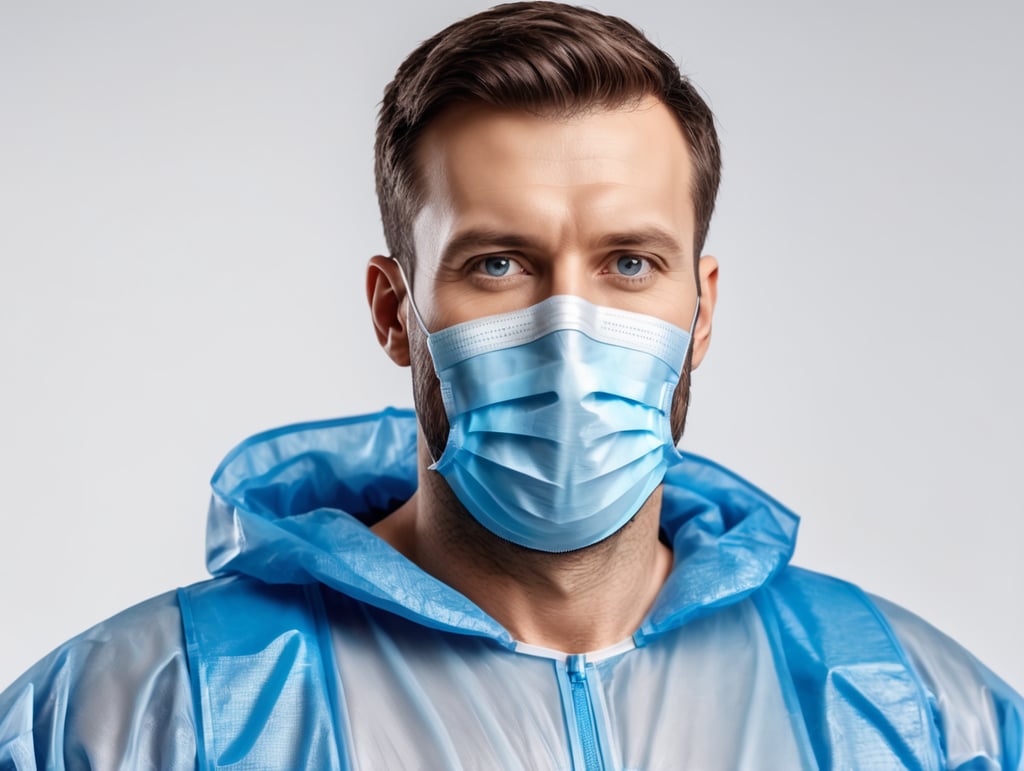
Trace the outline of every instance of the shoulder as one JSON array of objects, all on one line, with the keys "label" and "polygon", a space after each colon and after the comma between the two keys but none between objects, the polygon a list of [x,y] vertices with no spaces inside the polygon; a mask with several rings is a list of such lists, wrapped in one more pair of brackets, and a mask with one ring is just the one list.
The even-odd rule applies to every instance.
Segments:
[{"label": "shoulder", "polygon": [[1002,760],[1001,768],[1020,768],[1024,762],[1020,746],[1024,738],[1024,699],[959,644],[913,613],[880,597],[870,596],[891,627],[928,695],[944,740],[948,762],[954,768],[973,760]]},{"label": "shoulder", "polygon": [[[770,603],[769,624],[774,626],[791,673],[800,684],[799,699],[804,708],[825,715],[832,724],[848,698],[840,693],[844,690],[858,693],[856,702],[885,707],[887,724],[904,726],[900,734],[917,739],[931,733],[949,768],[1022,769],[1024,706],[1021,697],[961,646],[912,613],[884,599],[867,594],[853,584],[825,575],[789,566],[767,586]],[[832,692],[839,679],[844,686]]]},{"label": "shoulder", "polygon": [[0,767],[39,767],[96,768],[193,768],[195,764],[195,740],[192,697],[179,607],[174,591],[138,604],[76,636],[41,660],[0,695]]}]

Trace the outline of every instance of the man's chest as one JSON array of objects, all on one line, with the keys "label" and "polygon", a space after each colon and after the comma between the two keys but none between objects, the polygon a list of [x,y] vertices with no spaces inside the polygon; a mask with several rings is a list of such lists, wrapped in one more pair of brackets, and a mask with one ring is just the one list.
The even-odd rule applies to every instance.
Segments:
[{"label": "man's chest", "polygon": [[743,602],[660,637],[639,649],[628,644],[603,653],[567,657],[508,651],[486,640],[442,633],[345,601],[331,612],[333,650],[338,679],[337,715],[352,768],[653,769],[728,769],[799,768],[804,764],[776,672],[772,651],[754,606]]}]

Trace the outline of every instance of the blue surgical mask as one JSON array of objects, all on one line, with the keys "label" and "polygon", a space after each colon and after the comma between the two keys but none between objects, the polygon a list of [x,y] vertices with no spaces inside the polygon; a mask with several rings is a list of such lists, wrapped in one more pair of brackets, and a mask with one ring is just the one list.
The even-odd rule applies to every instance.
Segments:
[{"label": "blue surgical mask", "polygon": [[459,500],[479,523],[499,537],[528,548],[548,552],[568,552],[599,542],[625,526],[661,482],[668,466],[680,459],[672,438],[670,420],[672,397],[680,377],[693,333],[647,315],[594,305],[576,296],[558,295],[525,309],[465,322],[428,334],[428,342],[449,423],[448,442],[441,456],[431,467],[444,477]]}]

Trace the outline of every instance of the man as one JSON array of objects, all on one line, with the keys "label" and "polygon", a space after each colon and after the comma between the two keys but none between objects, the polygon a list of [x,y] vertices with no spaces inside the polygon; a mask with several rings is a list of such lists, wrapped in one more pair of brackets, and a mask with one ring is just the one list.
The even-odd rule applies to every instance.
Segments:
[{"label": "man", "polygon": [[412,371],[417,409],[280,429],[250,439],[231,452],[215,474],[208,535],[210,568],[219,578],[150,600],[79,636],[42,661],[0,697],[0,767],[493,768],[1020,768],[1024,703],[971,656],[912,615],[836,580],[788,567],[797,519],[771,498],[715,464],[675,452],[687,409],[689,374],[708,350],[717,285],[717,263],[701,253],[718,186],[719,150],[710,111],[668,57],[623,21],[580,9],[541,3],[504,6],[459,22],[423,44],[404,63],[384,96],[377,139],[378,192],[390,256],[371,259],[366,286],[376,335],[389,357]]}]

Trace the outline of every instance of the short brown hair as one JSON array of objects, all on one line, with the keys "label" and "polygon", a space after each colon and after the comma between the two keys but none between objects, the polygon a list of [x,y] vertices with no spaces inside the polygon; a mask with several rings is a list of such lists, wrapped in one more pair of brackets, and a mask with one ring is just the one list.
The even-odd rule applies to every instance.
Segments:
[{"label": "short brown hair", "polygon": [[455,23],[424,42],[406,58],[385,91],[379,115],[375,149],[376,188],[388,250],[411,274],[415,257],[411,227],[422,203],[414,147],[428,124],[447,106],[459,103],[475,103],[548,115],[567,116],[596,107],[615,108],[654,94],[674,112],[687,140],[694,169],[692,196],[696,220],[694,256],[699,256],[708,230],[720,178],[720,151],[712,113],[691,82],[681,75],[675,62],[627,21],[586,9],[552,2],[523,2],[500,5]]}]

